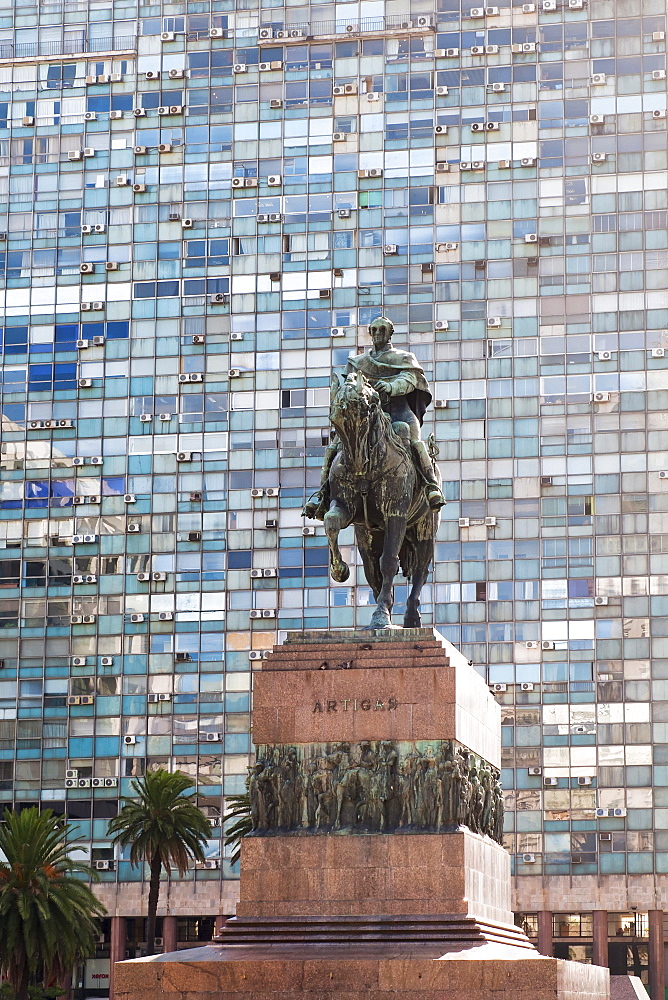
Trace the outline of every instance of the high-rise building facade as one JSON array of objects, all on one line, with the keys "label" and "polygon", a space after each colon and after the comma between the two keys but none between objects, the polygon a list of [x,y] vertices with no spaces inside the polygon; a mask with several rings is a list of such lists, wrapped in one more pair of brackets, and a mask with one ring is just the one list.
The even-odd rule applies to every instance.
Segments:
[{"label": "high-rise building facade", "polygon": [[113,918],[80,986],[88,997],[104,995],[110,959],[141,950],[146,882],[110,845],[105,828],[134,777],[157,764],[181,769],[196,779],[199,802],[216,825],[207,864],[163,886],[165,948],[206,937],[216,916],[233,912],[237,882],[220,839],[225,797],[243,791],[250,752],[251,675],[283,630],[367,624],[371,599],[356,561],[357,584],[331,585],[323,529],[300,515],[305,496],[316,488],[328,430],[329,372],[367,344],[366,326],[383,311],[396,324],[395,344],[415,351],[436,393],[425,426],[437,438],[447,497],[423,616],[470,657],[498,694],[504,717],[507,846],[515,860],[517,910],[543,949],[650,975],[655,999],[662,986],[664,907],[668,909],[668,189],[666,0],[553,0],[478,7],[462,0],[362,0],[337,4],[276,1],[2,0],[0,7],[0,250],[2,293],[2,448],[0,472],[0,802],[53,808],[74,822],[101,880],[98,890]]}]

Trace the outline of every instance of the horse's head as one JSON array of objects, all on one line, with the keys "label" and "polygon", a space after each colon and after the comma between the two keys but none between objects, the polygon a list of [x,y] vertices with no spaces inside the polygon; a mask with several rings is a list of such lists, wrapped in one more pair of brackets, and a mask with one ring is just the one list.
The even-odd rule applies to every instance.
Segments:
[{"label": "horse's head", "polygon": [[331,381],[330,417],[333,425],[338,429],[343,425],[349,428],[356,426],[360,428],[367,426],[372,414],[380,405],[380,397],[371,384],[361,373],[350,373],[345,378],[335,374]]}]

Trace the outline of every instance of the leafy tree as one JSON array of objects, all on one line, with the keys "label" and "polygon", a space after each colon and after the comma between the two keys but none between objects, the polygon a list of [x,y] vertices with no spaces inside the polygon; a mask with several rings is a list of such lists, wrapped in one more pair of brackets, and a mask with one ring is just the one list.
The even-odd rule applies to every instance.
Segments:
[{"label": "leafy tree", "polygon": [[232,864],[236,864],[240,860],[241,850],[241,839],[252,831],[252,823],[249,794],[245,793],[229,796],[228,801],[232,807],[225,817],[226,824],[232,821],[231,827],[226,825],[225,834],[225,846],[233,847],[233,852],[230,859]]},{"label": "leafy tree", "polygon": [[19,812],[5,810],[3,823],[0,827],[0,851],[5,860],[0,860],[0,973],[8,982],[18,1000],[28,1000],[30,979],[50,980],[62,978],[70,973],[77,962],[94,953],[99,931],[97,919],[106,912],[84,879],[98,878],[88,865],[74,861],[69,854],[75,842],[70,834],[71,828],[59,820],[50,809],[41,811],[33,807]]},{"label": "leafy tree", "polygon": [[143,778],[131,783],[137,797],[124,797],[125,804],[117,816],[110,821],[108,831],[122,848],[130,847],[130,861],[136,868],[146,861],[150,868],[147,932],[147,955],[155,954],[155,927],[162,867],[169,874],[174,866],[182,876],[188,870],[191,860],[201,861],[205,858],[203,848],[211,834],[211,824],[194,802],[195,794],[185,795],[186,790],[194,785],[194,780],[181,772],[171,772],[161,768],[147,772]]}]

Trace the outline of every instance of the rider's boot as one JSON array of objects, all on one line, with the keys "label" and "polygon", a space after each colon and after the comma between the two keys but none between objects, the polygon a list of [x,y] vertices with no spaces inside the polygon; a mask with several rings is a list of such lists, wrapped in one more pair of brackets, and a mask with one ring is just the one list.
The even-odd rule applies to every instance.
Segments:
[{"label": "rider's boot", "polygon": [[329,508],[330,503],[329,474],[332,464],[341,447],[336,439],[328,445],[324,456],[319,489],[306,503],[302,510],[302,515],[307,518],[323,520]]},{"label": "rider's boot", "polygon": [[329,508],[330,502],[329,485],[327,479],[319,490],[307,501],[302,510],[302,516],[311,519],[323,520]]},{"label": "rider's boot", "polygon": [[422,440],[412,442],[413,451],[417,461],[418,466],[427,484],[427,497],[431,510],[438,510],[447,503],[441,489],[430,457],[426,445]]}]

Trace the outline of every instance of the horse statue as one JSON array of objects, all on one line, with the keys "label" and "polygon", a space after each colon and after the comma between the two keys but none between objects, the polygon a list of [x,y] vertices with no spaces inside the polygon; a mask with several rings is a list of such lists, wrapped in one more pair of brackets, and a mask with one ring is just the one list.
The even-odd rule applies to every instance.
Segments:
[{"label": "horse statue", "polygon": [[[331,576],[341,584],[348,579],[351,570],[342,557],[338,542],[339,533],[353,523],[366,578],[377,602],[369,629],[392,628],[393,582],[399,568],[411,584],[403,624],[407,628],[420,627],[420,593],[428,575],[434,552],[434,541],[439,522],[439,513],[430,507],[424,476],[420,474],[411,454],[411,442],[406,424],[392,419],[383,409],[380,395],[363,374],[352,372],[345,377],[334,373],[331,385],[330,418],[338,437],[339,447],[329,470],[329,505],[323,519],[329,544]],[[440,476],[436,462],[437,449],[432,434],[427,443],[434,476],[440,487]]]}]

